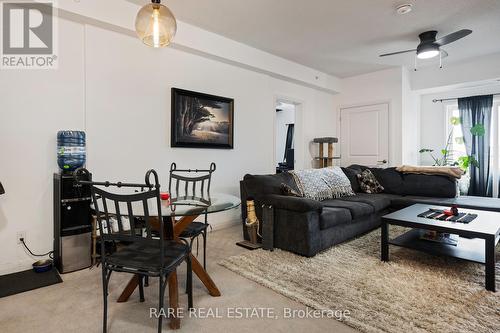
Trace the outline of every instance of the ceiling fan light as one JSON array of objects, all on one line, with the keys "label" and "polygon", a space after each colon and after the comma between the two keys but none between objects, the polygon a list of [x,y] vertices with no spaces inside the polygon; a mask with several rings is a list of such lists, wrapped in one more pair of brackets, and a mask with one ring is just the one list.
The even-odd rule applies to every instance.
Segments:
[{"label": "ceiling fan light", "polygon": [[417,57],[420,59],[429,59],[438,56],[440,53],[439,47],[437,44],[433,43],[429,44],[425,43],[426,44],[421,44],[417,49]]},{"label": "ceiling fan light", "polygon": [[136,18],[135,25],[136,31],[139,38],[146,45],[156,48],[168,46],[172,41],[176,33],[177,28],[176,19],[170,10],[164,5],[160,4],[160,0],[152,0],[152,3],[143,6],[139,11]]},{"label": "ceiling fan light", "polygon": [[435,57],[439,55],[439,51],[437,50],[426,50],[428,51],[423,51],[417,54],[417,57],[420,59],[429,59]]}]

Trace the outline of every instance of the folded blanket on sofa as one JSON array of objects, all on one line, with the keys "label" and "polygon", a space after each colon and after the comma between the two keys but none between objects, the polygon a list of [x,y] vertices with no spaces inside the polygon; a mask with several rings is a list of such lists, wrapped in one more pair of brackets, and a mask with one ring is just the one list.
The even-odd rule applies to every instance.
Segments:
[{"label": "folded blanket on sofa", "polygon": [[292,174],[297,186],[304,197],[316,200],[323,200],[332,198],[336,198],[344,196],[350,196],[354,195],[350,181],[343,172],[340,167],[327,167],[329,168],[300,170],[289,172]]},{"label": "folded blanket on sofa", "polygon": [[404,165],[396,168],[397,171],[404,173],[420,174],[433,175],[442,175],[452,177],[450,178],[460,179],[463,174],[464,174],[463,170],[458,167],[440,166],[414,166]]}]

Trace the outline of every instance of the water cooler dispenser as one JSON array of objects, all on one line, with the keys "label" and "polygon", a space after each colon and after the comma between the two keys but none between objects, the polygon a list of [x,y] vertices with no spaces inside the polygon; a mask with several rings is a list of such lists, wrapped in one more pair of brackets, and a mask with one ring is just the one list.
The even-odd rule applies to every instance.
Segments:
[{"label": "water cooler dispenser", "polygon": [[72,171],[85,164],[85,133],[80,131],[59,131],[57,137],[58,144],[57,151],[58,164],[62,172],[55,173],[53,178],[54,188],[54,261],[59,272],[64,273],[90,267],[91,263],[91,233],[92,229],[91,198],[90,187],[87,185],[83,186],[75,183]]}]

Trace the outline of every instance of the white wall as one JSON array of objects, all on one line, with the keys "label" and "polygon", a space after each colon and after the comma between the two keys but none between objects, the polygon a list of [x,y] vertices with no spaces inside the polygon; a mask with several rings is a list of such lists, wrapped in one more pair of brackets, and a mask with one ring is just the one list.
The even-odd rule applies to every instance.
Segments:
[{"label": "white wall", "polygon": [[[445,146],[447,133],[446,130],[446,103],[433,102],[434,99],[442,99],[464,97],[478,95],[500,93],[500,84],[494,85],[480,86],[458,89],[454,89],[432,94],[421,95],[421,116],[420,129],[421,133],[420,148],[429,148],[439,151]],[[420,163],[423,165],[432,165],[432,160],[426,155],[422,155]]]},{"label": "white wall", "polygon": [[335,96],[336,105],[338,110],[343,107],[359,106],[383,103],[389,103],[389,126],[390,130],[389,137],[389,165],[398,165],[402,163],[402,120],[403,98],[403,77],[402,68],[394,68],[386,70],[365,74],[344,79],[341,85],[341,93]]},{"label": "white wall", "polygon": [[407,68],[403,68],[402,87],[402,122],[401,126],[402,144],[402,164],[413,165],[417,165],[419,161],[418,147],[420,143],[420,96],[411,89],[410,80],[410,74]]},{"label": "white wall", "polygon": [[0,169],[0,180],[5,188],[6,194],[0,197],[0,273],[28,268],[33,261],[25,253],[21,246],[16,244],[16,231],[26,231],[27,242],[35,252],[46,252],[52,249],[53,230],[52,195],[52,173],[57,170],[56,157],[56,132],[61,129],[84,129],[84,95],[83,44],[83,26],[69,22],[61,22],[59,56],[59,70],[0,70],[0,154],[1,158]]},{"label": "white wall", "polygon": [[[309,166],[314,152],[309,150],[309,140],[318,135],[335,135],[336,110],[332,95],[318,90],[277,79],[268,75],[172,48],[158,50],[145,47],[134,37],[95,27],[60,19],[59,48],[59,69],[51,71],[1,71],[0,76],[1,97],[0,102],[0,157],[0,179],[8,193],[0,197],[0,274],[29,268],[33,261],[16,242],[16,232],[27,231],[27,243],[35,252],[45,252],[51,249],[53,236],[52,173],[57,171],[56,156],[56,132],[61,129],[81,129],[87,132],[88,167],[94,174],[95,179],[141,181],[146,169],[157,168],[165,185],[170,163],[176,161],[179,166],[205,167],[212,161],[217,163],[213,190],[239,195],[238,182],[245,173],[268,173],[274,171],[274,100],[279,97],[302,103],[297,111],[296,156],[298,168]],[[176,87],[235,98],[235,137],[233,150],[185,149],[170,147],[170,87]],[[239,210],[213,216],[210,221],[217,227],[239,220]]]}]

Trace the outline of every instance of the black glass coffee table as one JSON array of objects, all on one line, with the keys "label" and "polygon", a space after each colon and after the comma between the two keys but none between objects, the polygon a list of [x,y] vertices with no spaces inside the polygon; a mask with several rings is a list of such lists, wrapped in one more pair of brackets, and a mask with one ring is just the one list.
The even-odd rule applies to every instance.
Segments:
[{"label": "black glass coffee table", "polygon": [[[475,214],[479,216],[468,224],[436,220],[416,216],[431,208],[436,209],[449,209],[449,207],[435,206],[424,204],[416,204],[382,217],[381,236],[381,261],[389,261],[389,244],[413,249],[435,255],[449,256],[483,264],[485,265],[485,286],[487,290],[495,292],[495,248],[500,238],[500,213],[496,212],[472,210],[468,209],[459,209],[460,212]],[[421,229],[459,235],[458,243],[454,245],[447,244],[421,239]],[[412,228],[413,229],[393,239],[389,238],[388,225],[395,225]]]}]

